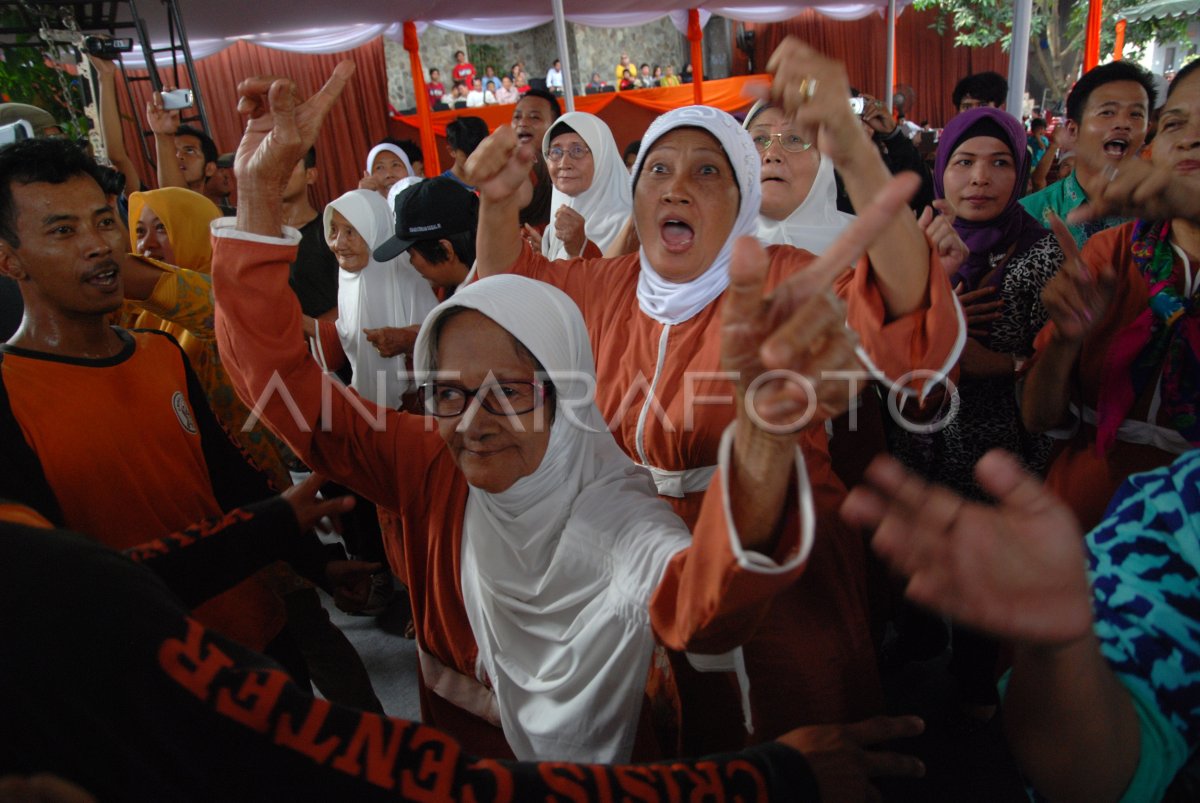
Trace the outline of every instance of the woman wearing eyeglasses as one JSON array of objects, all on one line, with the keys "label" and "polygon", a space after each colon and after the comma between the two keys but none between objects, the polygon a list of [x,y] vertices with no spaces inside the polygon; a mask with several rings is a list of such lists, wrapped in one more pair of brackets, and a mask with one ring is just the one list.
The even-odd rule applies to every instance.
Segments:
[{"label": "woman wearing eyeglasses", "polygon": [[[731,268],[737,243],[756,234],[761,201],[761,157],[748,133],[727,112],[694,105],[664,114],[646,131],[632,174],[633,215],[641,249],[621,258],[551,262],[527,249],[517,235],[515,198],[535,153],[520,150],[512,131],[501,127],[473,154],[471,170],[481,192],[477,268],[481,276],[512,272],[546,281],[564,290],[582,309],[596,352],[599,406],[626,454],[652,471],[659,490],[686,522],[696,522],[717,463],[721,434],[734,418],[730,384],[720,373],[721,318],[732,294]],[[806,426],[798,437],[817,491],[820,527],[811,570],[789,591],[779,596],[755,639],[723,666],[741,670],[753,717],[753,739],[768,738],[800,723],[849,719],[881,710],[882,696],[867,622],[863,544],[839,524],[836,511],[845,490],[831,471],[823,422]],[[948,371],[957,358],[960,318],[945,274],[930,270],[931,254],[914,217],[905,212],[882,224],[865,262],[840,277],[835,290],[848,303],[848,319],[877,369],[897,379],[916,369]],[[845,68],[791,39],[774,56],[772,95],[809,142],[818,134],[829,158],[844,171],[847,187],[862,210],[881,192],[891,178],[849,107]],[[689,750],[727,747],[745,737],[738,697],[696,678],[697,693],[684,688],[683,726]],[[780,244],[767,249],[763,267],[767,289],[784,296],[814,260],[811,254]],[[690,660],[675,661],[681,683],[687,683]],[[906,389],[915,400],[926,387],[919,383]]]},{"label": "woman wearing eyeglasses", "polygon": [[778,107],[759,103],[748,115],[745,123],[761,156],[762,201],[758,221],[758,235],[762,242],[793,246],[819,255],[854,218],[836,208],[837,192],[832,160],[822,157],[818,149],[802,135]]},{"label": "woman wearing eyeglasses", "polygon": [[551,203],[554,217],[542,240],[542,254],[552,260],[580,257],[596,258],[600,256],[618,236],[632,209],[628,172],[622,160],[610,128],[596,116],[581,111],[562,115],[546,133],[542,146],[554,188]]}]

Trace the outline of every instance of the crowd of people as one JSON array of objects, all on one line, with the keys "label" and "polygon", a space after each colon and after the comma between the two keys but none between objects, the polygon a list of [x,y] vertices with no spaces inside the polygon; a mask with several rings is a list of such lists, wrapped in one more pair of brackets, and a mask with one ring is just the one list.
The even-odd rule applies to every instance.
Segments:
[{"label": "crowd of people", "polygon": [[[965,77],[930,161],[884,104],[850,86],[845,66],[790,38],[770,58],[771,86],[743,115],[699,105],[667,111],[623,149],[601,117],[561,110],[559,61],[536,89],[518,64],[501,76],[455,53],[451,93],[470,107],[513,99],[509,125],[462,114],[446,130],[454,164],[432,177],[415,142],[384,140],[366,152],[362,179],[320,210],[308,195],[321,163],[313,143],[355,68],[345,61],[310,98],[286,78],[248,78],[238,86],[246,133],[229,155],[154,97],[144,110],[157,156],[157,176],[140,176],[121,139],[112,63],[95,60],[110,167],[64,138],[38,137],[0,148],[0,284],[0,338],[0,598],[9,612],[0,629],[15,659],[0,665],[0,800],[185,799],[879,799],[972,799],[969,782],[948,793],[911,701],[912,669],[948,658],[931,732],[993,731],[1031,792],[1051,800],[1148,801],[1196,794],[1189,763],[1200,740],[1200,451],[1200,278],[1200,66],[1182,68],[1160,100],[1150,75],[1126,61],[1099,66],[1078,79],[1055,132],[1007,113],[999,75]],[[421,722],[389,718],[355,649],[330,620],[317,587],[348,612],[374,616],[405,594],[419,663]],[[613,75],[622,89],[688,80],[622,55]],[[436,68],[427,85],[432,100],[448,97]]]}]

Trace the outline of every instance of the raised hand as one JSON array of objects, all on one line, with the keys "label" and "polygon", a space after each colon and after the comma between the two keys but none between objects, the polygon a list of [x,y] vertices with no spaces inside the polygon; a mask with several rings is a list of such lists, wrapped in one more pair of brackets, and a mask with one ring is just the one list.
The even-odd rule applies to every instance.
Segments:
[{"label": "raised hand", "polygon": [[575,210],[563,204],[556,212],[553,222],[555,226],[556,234],[563,243],[568,257],[577,257],[581,255],[587,243],[584,218]]},{"label": "raised hand", "polygon": [[945,199],[934,200],[932,208],[927,206],[918,220],[918,224],[925,236],[930,248],[936,252],[945,275],[952,278],[969,256],[969,250],[953,227],[956,216],[953,205]]},{"label": "raised hand", "polygon": [[543,235],[534,227],[527,223],[522,226],[521,235],[529,244],[534,253],[542,253]]},{"label": "raised hand", "polygon": [[1086,574],[1081,528],[1069,509],[1006,453],[995,449],[981,459],[974,470],[980,486],[997,500],[995,506],[967,501],[945,488],[926,483],[888,456],[879,456],[866,471],[865,484],[853,489],[841,508],[847,522],[875,530],[872,546],[894,569],[910,578],[906,591],[908,598],[996,636],[1030,644],[1063,645],[1088,636],[1092,625],[1091,594]]},{"label": "raised hand", "polygon": [[964,285],[960,284],[955,287],[955,292],[963,309],[964,316],[968,327],[968,336],[977,339],[987,337],[990,330],[990,324],[1002,317],[1003,300],[995,298],[997,288],[989,286],[970,291],[964,291]]},{"label": "raised hand", "polygon": [[924,729],[924,722],[916,716],[890,717],[881,716],[856,723],[810,726],[793,730],[777,740],[802,753],[815,777],[822,801],[837,803],[859,803],[882,799],[870,779],[882,777],[922,777],[925,771],[924,765],[917,758],[899,753],[868,749],[883,742],[920,735]]},{"label": "raised hand", "polygon": [[532,146],[521,146],[511,126],[503,124],[479,144],[466,163],[467,181],[479,191],[481,201],[501,202],[515,198],[520,194],[524,185],[531,184],[530,171],[536,159],[536,154]]},{"label": "raised hand", "polygon": [[[173,137],[180,125],[180,113],[176,110],[167,110],[163,108],[163,101],[161,92],[154,92],[146,104],[146,114],[147,124],[151,131],[156,135]],[[164,86],[164,91],[168,90]]]},{"label": "raised hand", "polygon": [[828,58],[794,37],[788,37],[774,50],[766,69],[774,76],[768,95],[772,103],[781,107],[807,141],[817,143],[822,153],[834,160],[839,166],[865,146],[874,150],[858,117],[849,106],[850,86],[845,66],[839,61]]},{"label": "raised hand", "polygon": [[254,186],[263,186],[281,192],[297,163],[315,142],[322,122],[341,94],[355,70],[354,62],[342,60],[321,89],[306,100],[302,99],[294,82],[288,78],[262,76],[245,79],[238,86],[238,111],[250,118],[236,154],[234,168],[241,197]]},{"label": "raised hand", "polygon": [[403,355],[412,355],[419,329],[419,325],[404,327],[383,327],[363,330],[369,343],[373,345],[382,357],[388,358]]},{"label": "raised hand", "polygon": [[1063,221],[1051,213],[1051,227],[1065,255],[1064,264],[1042,290],[1042,302],[1056,327],[1059,340],[1066,343],[1081,343],[1111,303],[1116,281],[1115,272],[1110,264],[1096,275],[1082,259],[1079,249]]},{"label": "raised hand", "polygon": [[1120,216],[1156,220],[1179,218],[1200,223],[1200,196],[1189,187],[1187,182],[1180,182],[1172,165],[1156,166],[1151,162],[1131,153],[1116,166],[1107,163],[1087,182],[1081,183],[1089,201],[1068,214],[1068,222],[1079,223],[1108,216]]}]

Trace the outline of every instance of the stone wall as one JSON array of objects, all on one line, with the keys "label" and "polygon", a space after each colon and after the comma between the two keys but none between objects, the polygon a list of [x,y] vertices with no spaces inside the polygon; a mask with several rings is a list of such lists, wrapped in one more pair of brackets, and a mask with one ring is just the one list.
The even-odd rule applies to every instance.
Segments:
[{"label": "stone wall", "polygon": [[[599,72],[604,80],[612,83],[621,52],[628,52],[634,64],[674,64],[678,73],[689,59],[688,43],[667,17],[645,25],[627,28],[598,28],[568,23],[567,36],[570,62],[578,94],[594,72]],[[453,53],[457,50],[469,51],[468,45],[483,44],[500,49],[504,56],[496,66],[498,75],[506,72],[514,62],[524,60],[530,78],[543,78],[555,58],[560,57],[552,23],[529,30],[501,36],[475,36],[452,32],[430,25],[420,34],[421,58],[425,68],[437,67],[442,71],[443,81],[449,88],[448,72],[454,63]],[[408,55],[399,44],[385,40],[385,45],[390,101],[398,111],[415,106]],[[705,28],[705,78],[721,78],[730,75],[730,29],[728,20],[714,16]],[[482,75],[485,64],[475,63],[476,70]]]}]

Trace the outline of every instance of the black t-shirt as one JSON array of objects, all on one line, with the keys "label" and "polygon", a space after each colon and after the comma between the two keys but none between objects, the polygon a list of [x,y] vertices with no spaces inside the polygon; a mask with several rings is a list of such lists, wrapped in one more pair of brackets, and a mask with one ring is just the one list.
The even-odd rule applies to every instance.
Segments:
[{"label": "black t-shirt", "polygon": [[326,243],[322,223],[323,215],[319,212],[312,220],[299,229],[301,237],[296,259],[290,266],[289,283],[300,302],[303,313],[310,317],[316,318],[337,307],[338,283],[338,267],[336,259]]}]

